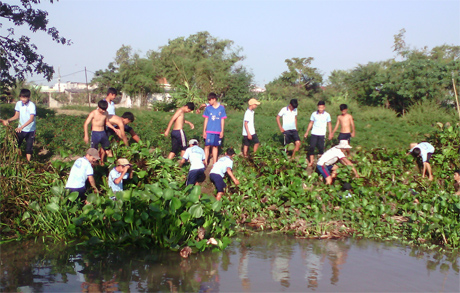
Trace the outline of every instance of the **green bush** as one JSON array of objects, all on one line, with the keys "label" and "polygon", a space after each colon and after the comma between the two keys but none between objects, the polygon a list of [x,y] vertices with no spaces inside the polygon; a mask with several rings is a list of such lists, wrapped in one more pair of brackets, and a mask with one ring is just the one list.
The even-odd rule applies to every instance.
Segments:
[{"label": "green bush", "polygon": [[450,123],[458,121],[458,114],[451,108],[442,107],[433,100],[429,100],[421,102],[415,104],[410,107],[408,112],[402,118],[402,120],[410,124],[415,125],[426,124],[433,125],[439,122],[443,123],[450,122]]}]

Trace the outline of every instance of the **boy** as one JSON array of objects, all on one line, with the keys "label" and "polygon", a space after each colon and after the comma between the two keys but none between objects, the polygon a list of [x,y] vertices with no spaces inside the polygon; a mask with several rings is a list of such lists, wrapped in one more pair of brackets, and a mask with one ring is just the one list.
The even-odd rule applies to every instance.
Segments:
[{"label": "boy", "polygon": [[93,175],[93,170],[92,165],[94,165],[100,158],[97,150],[93,148],[89,148],[87,151],[85,156],[80,158],[75,161],[71,169],[65,188],[73,192],[79,192],[78,199],[83,203],[88,204],[85,193],[86,191],[85,183],[87,179],[88,180],[93,189],[94,193],[98,193],[95,181]]},{"label": "boy", "polygon": [[[124,127],[124,132],[126,133],[130,133],[134,141],[138,142],[140,141],[140,137],[137,134],[133,129],[132,127],[128,125],[128,124],[133,122],[135,118],[134,117],[133,113],[129,112],[125,112],[121,117]],[[113,130],[109,128],[108,131],[108,136],[115,136],[116,134]],[[119,129],[118,125],[114,125],[115,129]]]},{"label": "boy", "polygon": [[110,129],[109,127],[106,128],[107,136],[108,137],[109,137],[109,133],[113,133],[115,129],[117,130],[116,134],[117,134],[119,138],[121,138],[126,146],[129,146],[128,140],[125,131],[124,123],[122,117],[116,116],[118,115],[108,115],[108,121],[114,128],[114,129]]},{"label": "boy", "polygon": [[314,162],[314,154],[315,148],[318,148],[318,157],[319,159],[324,152],[325,142],[326,128],[328,128],[330,134],[332,129],[331,124],[331,119],[330,114],[325,111],[325,101],[319,101],[317,105],[317,111],[313,112],[310,118],[310,122],[307,128],[307,130],[304,136],[306,138],[311,129],[312,130],[311,134],[310,143],[307,156],[309,156],[309,162],[308,166],[311,167]]},{"label": "boy", "polygon": [[[282,108],[276,117],[278,126],[280,130],[284,136],[284,145],[288,145],[289,143],[294,142],[295,143],[295,147],[291,158],[294,158],[296,153],[300,148],[300,138],[298,134],[297,127],[297,111],[298,103],[297,99],[292,99],[287,107]],[[284,118],[283,119],[283,125],[281,128],[280,117]]]},{"label": "boy", "polygon": [[172,159],[175,157],[176,153],[181,152],[181,156],[183,156],[187,147],[185,134],[183,128],[184,122],[190,125],[191,129],[194,129],[194,125],[189,121],[185,120],[184,115],[186,113],[191,113],[194,109],[194,105],[192,102],[188,102],[186,105],[181,107],[182,108],[177,109],[175,113],[169,122],[166,130],[164,134],[167,137],[173,123],[175,124],[171,133],[172,149],[168,156],[168,159]]},{"label": "boy", "polygon": [[19,96],[20,100],[16,103],[15,108],[15,115],[8,119],[1,121],[6,126],[12,121],[19,119],[18,127],[15,130],[17,134],[18,142],[18,147],[20,147],[25,138],[26,144],[26,159],[30,162],[33,151],[33,144],[35,139],[36,123],[36,107],[34,103],[30,101],[31,92],[27,89],[21,89]]},{"label": "boy", "polygon": [[429,161],[435,150],[433,146],[427,142],[422,142],[418,144],[414,143],[411,143],[410,146],[411,148],[408,154],[410,154],[415,158],[421,157],[422,159],[423,165],[422,178],[426,177],[425,176],[425,174],[428,170],[428,179],[433,181],[433,177],[430,164]]},{"label": "boy", "polygon": [[84,140],[87,145],[89,143],[89,139],[87,129],[90,122],[91,124],[91,148],[97,149],[99,144],[101,144],[101,146],[104,150],[101,154],[101,164],[103,164],[103,160],[106,154],[111,157],[113,153],[109,149],[110,144],[108,138],[105,128],[106,125],[116,133],[120,135],[120,129],[115,129],[108,119],[108,113],[106,112],[108,105],[107,101],[101,100],[98,103],[98,108],[90,113],[84,123]]},{"label": "boy", "polygon": [[228,148],[226,152],[224,157],[220,158],[213,166],[210,173],[210,178],[211,182],[216,186],[217,192],[216,199],[219,201],[224,193],[224,189],[226,185],[223,179],[226,172],[230,176],[233,182],[238,186],[239,182],[235,177],[232,172],[233,163],[232,159],[235,155],[235,151],[231,148]]},{"label": "boy", "polygon": [[341,140],[338,146],[333,147],[324,153],[318,160],[317,165],[317,169],[321,175],[325,178],[327,185],[331,185],[333,181],[337,175],[336,170],[339,168],[335,165],[339,160],[343,164],[352,166],[356,177],[359,178],[359,175],[351,162],[347,159],[346,154],[348,152],[344,152],[344,150],[353,148],[349,145],[347,140]]},{"label": "boy", "polygon": [[460,195],[460,170],[458,170],[454,172],[454,181],[455,179],[454,187],[456,191],[455,195]]},{"label": "boy", "polygon": [[116,89],[111,87],[112,88],[108,88],[106,98],[103,100],[107,101],[108,105],[107,111],[108,115],[116,115],[115,112],[115,108],[114,99],[115,99],[117,94],[117,90]]},{"label": "boy", "polygon": [[131,167],[132,166],[127,159],[123,158],[121,158],[117,160],[117,165],[110,172],[108,178],[108,184],[111,189],[115,193],[119,191],[123,191],[123,180],[129,178],[130,180],[133,176],[133,171]]},{"label": "boy", "polygon": [[256,153],[260,143],[258,139],[257,135],[255,131],[254,120],[254,111],[260,103],[260,102],[253,98],[248,101],[248,108],[245,113],[243,123],[243,128],[242,132],[243,138],[243,155],[246,159],[248,156],[248,150],[251,143],[255,144],[254,145],[254,153]]},{"label": "boy", "polygon": [[190,168],[187,179],[186,185],[198,185],[198,183],[204,181],[206,164],[205,155],[204,150],[198,146],[198,141],[195,139],[191,139],[189,142],[189,147],[185,152],[180,162],[179,166],[182,167],[186,160],[190,160]]},{"label": "boy", "polygon": [[224,122],[227,117],[225,109],[221,104],[217,102],[217,95],[214,93],[209,93],[208,98],[209,106],[206,107],[203,116],[205,118],[204,122],[203,133],[203,137],[205,140],[205,154],[206,160],[208,163],[210,149],[212,148],[213,163],[216,163],[218,155],[218,149],[221,145],[224,134]]},{"label": "boy", "polygon": [[347,140],[350,144],[351,137],[355,137],[355,130],[354,121],[352,115],[348,114],[348,108],[346,104],[341,104],[340,107],[341,115],[337,116],[337,121],[336,125],[334,129],[330,134],[329,136],[329,140],[333,140],[332,139],[340,124],[341,128],[340,133],[338,137],[338,140]]}]

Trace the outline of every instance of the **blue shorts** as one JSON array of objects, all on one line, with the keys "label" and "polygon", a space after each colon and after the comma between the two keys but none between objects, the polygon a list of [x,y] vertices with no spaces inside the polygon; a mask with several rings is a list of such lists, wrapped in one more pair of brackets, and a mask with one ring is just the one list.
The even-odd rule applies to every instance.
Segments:
[{"label": "blue shorts", "polygon": [[324,178],[330,177],[332,172],[333,166],[334,165],[325,165],[321,166],[317,165],[317,169],[321,174]]},{"label": "blue shorts", "polygon": [[217,134],[207,133],[206,135],[205,146],[221,146],[222,140],[219,136],[221,135]]},{"label": "blue shorts", "polygon": [[93,148],[98,149],[98,145],[101,144],[101,145],[104,150],[108,150],[110,146],[110,143],[106,132],[104,131],[92,131],[91,136],[91,148]]},{"label": "blue shorts", "polygon": [[215,186],[217,190],[217,192],[224,192],[224,187],[225,189],[226,185],[223,179],[223,177],[218,174],[212,173],[210,175],[210,179],[211,181]]},{"label": "blue shorts", "polygon": [[190,170],[188,174],[186,185],[195,185],[196,182],[203,182],[205,179],[205,169],[203,168],[201,169]]},{"label": "blue shorts", "polygon": [[172,130],[171,135],[171,141],[172,143],[171,152],[176,154],[187,149],[187,140],[184,132],[181,128],[180,130]]}]

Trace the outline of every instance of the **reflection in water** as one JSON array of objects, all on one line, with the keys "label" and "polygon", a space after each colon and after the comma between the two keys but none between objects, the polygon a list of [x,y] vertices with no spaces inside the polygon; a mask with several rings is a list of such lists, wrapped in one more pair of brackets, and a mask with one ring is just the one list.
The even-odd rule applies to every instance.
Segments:
[{"label": "reflection in water", "polygon": [[182,259],[177,252],[135,249],[130,247],[120,250],[101,251],[84,249],[76,246],[46,245],[31,242],[9,243],[1,246],[1,268],[0,291],[40,292],[57,291],[105,292],[142,292],[163,291],[170,292],[267,291],[445,291],[459,291],[459,278],[458,255],[446,255],[400,246],[396,244],[353,240],[336,241],[332,240],[305,240],[282,235],[255,234],[250,236],[243,236],[223,252],[208,252],[192,255],[187,259]]}]

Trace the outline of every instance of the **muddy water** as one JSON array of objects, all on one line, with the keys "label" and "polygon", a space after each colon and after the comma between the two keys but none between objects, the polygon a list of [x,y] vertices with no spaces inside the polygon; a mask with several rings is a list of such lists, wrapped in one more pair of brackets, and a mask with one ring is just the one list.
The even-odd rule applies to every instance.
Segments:
[{"label": "muddy water", "polygon": [[393,243],[385,243],[363,240],[304,240],[281,235],[256,234],[248,237],[242,236],[223,252],[207,252],[193,255],[187,259],[182,259],[177,252],[127,248],[123,250],[99,251],[90,250],[72,245],[44,245],[31,242],[12,243],[1,245],[1,291],[42,292],[90,292],[113,291],[149,292],[154,291],[224,292],[247,291],[270,292],[286,291],[291,292],[318,291],[403,291],[460,292],[459,263],[459,255],[433,253],[411,248]]}]

